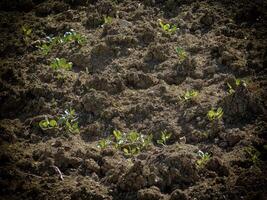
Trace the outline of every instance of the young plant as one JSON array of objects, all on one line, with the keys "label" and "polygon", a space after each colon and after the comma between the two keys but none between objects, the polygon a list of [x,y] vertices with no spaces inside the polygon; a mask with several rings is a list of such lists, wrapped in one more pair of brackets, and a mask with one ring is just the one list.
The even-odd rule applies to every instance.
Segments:
[{"label": "young plant", "polygon": [[29,45],[31,39],[32,29],[26,26],[22,26],[21,29],[23,35],[23,39],[26,45]]},{"label": "young plant", "polygon": [[114,147],[118,150],[123,152],[126,156],[133,156],[139,153],[150,145],[152,141],[152,135],[148,135],[146,136],[137,132],[133,131],[132,131],[127,134],[122,132],[118,130],[114,130],[113,133],[114,134],[110,137],[113,137],[113,142],[111,138],[100,140],[97,146],[102,149],[106,148],[110,145]]},{"label": "young plant", "polygon": [[247,87],[247,85],[246,81],[245,81],[241,79],[235,79],[235,83],[234,84],[236,85],[233,86],[229,83],[227,82],[228,89],[228,93],[231,94],[233,94],[235,91],[235,89],[233,89],[240,85],[242,85],[246,87]]},{"label": "young plant", "polygon": [[198,94],[198,91],[194,90],[189,90],[185,92],[185,94],[180,98],[183,99],[184,101],[188,101],[191,100],[197,96],[198,96],[199,92]]},{"label": "young plant", "polygon": [[172,134],[170,133],[165,132],[167,131],[163,131],[161,134],[161,139],[157,140],[157,143],[161,145],[166,146],[167,142],[167,140],[169,140]]},{"label": "young plant", "polygon": [[198,155],[200,158],[196,161],[196,165],[198,169],[200,169],[204,168],[206,164],[207,164],[211,157],[212,156],[208,153],[205,153],[200,150],[198,151]]},{"label": "young plant", "polygon": [[72,29],[68,32],[66,32],[62,38],[59,38],[61,42],[62,43],[75,42],[80,45],[84,45],[86,41],[85,36],[84,38],[81,34],[77,33]]},{"label": "young plant", "polygon": [[168,24],[164,24],[161,19],[160,21],[159,19],[159,24],[164,31],[168,33],[172,33],[171,34],[176,32],[177,28],[175,25],[171,25],[167,23]]},{"label": "young plant", "polygon": [[180,61],[181,62],[182,62],[186,59],[187,55],[186,51],[182,48],[178,47],[177,46],[176,50],[178,57]]},{"label": "young plant", "polygon": [[210,121],[218,120],[222,118],[223,114],[223,110],[220,106],[217,110],[215,110],[212,108],[209,112],[208,110],[207,116]]},{"label": "young plant", "polygon": [[50,67],[51,65],[52,69],[56,70],[60,69],[71,70],[72,68],[72,62],[67,62],[65,58],[56,58],[51,62]]},{"label": "young plant", "polygon": [[49,120],[46,116],[45,119],[46,120],[41,120],[39,123],[39,127],[43,130],[52,129],[58,127],[57,121],[53,119]]},{"label": "young plant", "polygon": [[153,135],[152,134],[146,135],[148,136],[145,136],[141,134],[140,139],[141,145],[141,149],[145,149],[152,143]]},{"label": "young plant", "polygon": [[129,146],[128,148],[123,148],[123,151],[126,156],[130,156],[131,157],[136,155],[140,153],[140,151],[139,147],[133,147]]},{"label": "young plant", "polygon": [[69,110],[65,110],[64,114],[62,114],[58,121],[58,124],[62,127],[64,127],[68,132],[73,133],[79,133],[79,126],[77,121],[78,119],[77,115],[75,111],[75,110],[70,108]]},{"label": "young plant", "polygon": [[104,16],[104,24],[111,24],[113,20],[113,18],[109,16]]},{"label": "young plant", "polygon": [[42,55],[48,55],[48,53],[52,50],[52,46],[46,43],[44,43],[39,46],[37,47],[39,48]]},{"label": "young plant", "polygon": [[246,149],[245,147],[245,152],[246,152],[248,157],[254,165],[255,165],[259,164],[260,158],[259,160],[260,152],[258,150],[253,147],[247,147]]},{"label": "young plant", "polygon": [[99,141],[97,147],[103,149],[107,148],[110,144],[111,142],[109,138],[105,139],[103,139]]}]

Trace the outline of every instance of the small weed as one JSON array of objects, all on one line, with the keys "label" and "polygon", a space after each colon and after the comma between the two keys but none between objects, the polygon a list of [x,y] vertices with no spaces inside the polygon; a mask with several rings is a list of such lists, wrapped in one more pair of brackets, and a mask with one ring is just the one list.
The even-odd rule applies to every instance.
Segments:
[{"label": "small weed", "polygon": [[[54,119],[49,120],[46,116],[45,120],[41,120],[39,123],[39,127],[43,130],[51,129],[55,129],[56,128],[60,130],[64,129],[68,132],[73,133],[79,133],[79,128],[77,120],[78,120],[77,114],[76,114],[74,109],[68,109],[70,110],[65,110],[65,113],[60,116],[59,118],[57,117]],[[57,119],[59,120],[56,120]]]},{"label": "small weed", "polygon": [[212,108],[209,112],[208,110],[207,116],[210,121],[218,120],[222,118],[223,114],[223,110],[220,106],[216,111],[213,109]]},{"label": "small weed", "polygon": [[72,62],[67,62],[65,58],[56,58],[51,62],[50,67],[51,65],[52,69],[56,70],[60,69],[71,70],[72,68]]},{"label": "small weed", "polygon": [[178,57],[180,61],[181,62],[182,62],[186,59],[187,55],[186,51],[182,48],[178,47],[175,49],[178,55]]},{"label": "small weed", "polygon": [[160,21],[159,19],[159,24],[164,31],[168,33],[172,33],[171,34],[176,32],[177,28],[175,25],[171,25],[167,23],[168,24],[164,24],[161,19]]},{"label": "small weed", "polygon": [[52,50],[52,46],[46,43],[44,43],[41,45],[37,47],[40,49],[42,55],[46,55]]},{"label": "small weed", "polygon": [[133,147],[129,146],[128,148],[123,148],[123,151],[126,156],[130,156],[131,157],[140,153],[140,148],[138,147]]},{"label": "small weed", "polygon": [[247,154],[248,157],[254,165],[258,165],[260,160],[260,158],[259,160],[260,152],[256,149],[253,147],[247,147],[244,149]]},{"label": "small weed", "polygon": [[69,110],[65,110],[64,114],[62,114],[58,121],[58,124],[63,127],[65,127],[66,130],[71,133],[79,133],[79,129],[78,122],[77,123],[78,118],[76,113],[75,110],[70,108]]},{"label": "small weed", "polygon": [[66,32],[62,38],[60,38],[62,43],[75,42],[80,45],[84,45],[86,42],[85,36],[84,38],[81,34],[77,33],[72,29],[71,28],[70,32]]},{"label": "small weed", "polygon": [[72,29],[68,32],[67,32],[62,36],[50,37],[46,37],[46,39],[41,45],[37,46],[40,50],[42,55],[46,55],[54,48],[59,45],[64,44],[62,45],[73,42],[76,43],[81,46],[85,44],[86,42],[86,38],[80,34],[76,32]]},{"label": "small weed", "polygon": [[199,91],[193,90],[188,90],[190,91],[186,91],[184,95],[181,97],[179,98],[182,99],[184,101],[188,101],[193,99],[193,98],[197,97],[199,93],[197,92]]},{"label": "small weed", "polygon": [[235,85],[233,86],[229,83],[227,82],[228,89],[228,93],[231,94],[233,94],[235,91],[235,89],[233,89],[240,85],[244,85],[243,86],[247,87],[247,84],[245,80],[239,79],[235,79]]},{"label": "small weed", "polygon": [[104,24],[111,24],[113,20],[113,18],[109,16],[104,16]]},{"label": "small weed", "polygon": [[208,153],[205,153],[200,150],[198,151],[198,155],[200,158],[196,161],[196,165],[198,169],[200,169],[204,168],[206,164],[207,164],[211,157],[212,156]]},{"label": "small weed", "polygon": [[165,132],[167,131],[163,131],[161,134],[161,139],[157,140],[157,143],[161,145],[165,146],[167,142],[167,140],[169,140],[172,134],[170,133]]},{"label": "small weed", "polygon": [[23,40],[27,46],[28,45],[29,45],[31,39],[32,29],[26,26],[22,26],[21,29],[23,36]]},{"label": "small weed", "polygon": [[39,127],[44,130],[51,129],[58,127],[58,124],[56,120],[53,119],[49,120],[46,116],[45,120],[40,121],[39,123]]},{"label": "small weed", "polygon": [[132,131],[127,134],[122,132],[118,130],[113,130],[113,135],[109,138],[100,140],[97,146],[102,149],[109,147],[107,146],[112,146],[121,151],[127,156],[133,156],[139,153],[143,150],[147,148],[152,142],[152,135],[148,135],[146,136],[137,132],[133,131]]},{"label": "small weed", "polygon": [[105,139],[103,139],[99,141],[97,147],[103,149],[107,148],[110,144],[111,142],[109,138]]}]

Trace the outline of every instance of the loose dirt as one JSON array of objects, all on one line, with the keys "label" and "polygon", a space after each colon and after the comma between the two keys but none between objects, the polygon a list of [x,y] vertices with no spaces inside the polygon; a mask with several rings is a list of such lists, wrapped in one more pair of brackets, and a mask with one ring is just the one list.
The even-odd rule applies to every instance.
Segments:
[{"label": "loose dirt", "polygon": [[[267,195],[266,157],[267,151],[266,97],[267,35],[267,2],[262,0],[249,1],[211,0],[146,0],[142,1],[126,0],[66,0],[62,1],[42,0],[2,0],[0,4],[0,51],[1,57],[0,78],[0,199],[6,200],[33,199],[47,200],[53,199],[90,200],[191,200],[215,200],[266,199]],[[153,134],[153,144],[147,149],[132,157],[127,156],[122,152],[110,147],[103,150],[97,147],[98,141],[112,134],[113,129],[128,133],[133,130],[146,135]],[[64,113],[68,108],[74,108],[78,116],[80,133],[74,134],[58,129],[41,130],[38,123],[46,117],[54,117]],[[87,42],[83,45],[71,43],[56,46],[48,55],[42,55],[36,46],[47,37],[61,36],[71,29],[85,37]],[[53,70],[49,65],[55,57],[64,58],[73,63],[73,70]],[[223,115],[220,120],[210,121],[207,116],[208,110],[223,108]],[[211,155],[204,167],[198,168],[199,150]],[[163,131],[173,134],[165,146],[156,144]],[[159,26],[159,18],[164,24],[177,25],[177,30],[173,33],[167,33]],[[191,100],[183,101],[183,95],[190,90],[198,91],[198,95]],[[23,26],[33,30],[26,41],[21,30]],[[185,51],[187,56],[182,60],[175,50],[178,46]],[[104,24],[104,16],[111,16],[111,22]]]}]

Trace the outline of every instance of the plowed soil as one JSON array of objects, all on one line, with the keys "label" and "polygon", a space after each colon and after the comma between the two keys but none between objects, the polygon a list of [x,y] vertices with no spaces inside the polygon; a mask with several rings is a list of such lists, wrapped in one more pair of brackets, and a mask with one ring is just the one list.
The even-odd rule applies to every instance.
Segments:
[{"label": "plowed soil", "polygon": [[[233,0],[142,0],[64,0],[60,1],[44,0],[1,0],[0,5],[0,53],[1,57],[0,70],[0,199],[7,200],[63,200],[136,200],[230,200],[251,199],[264,200],[267,196],[267,167],[266,163],[267,145],[266,103],[267,29],[267,2],[263,0]],[[110,146],[103,149],[98,147],[99,140],[107,138],[115,129],[124,132],[136,131],[145,135],[153,134],[153,142],[148,148],[133,156],[128,156],[124,153]],[[68,133],[62,129],[41,129],[38,123],[46,117],[51,118],[61,115],[68,108],[73,108],[77,112],[80,133]],[[39,43],[47,37],[61,36],[72,29],[87,39],[84,45],[70,43],[56,46],[48,55],[42,55],[37,47]],[[56,57],[65,59],[73,63],[72,70],[53,70],[49,64]],[[212,121],[207,118],[208,111],[222,107],[224,116]],[[172,135],[164,146],[156,143],[164,130]],[[177,30],[172,33],[164,31],[159,24],[160,19],[164,24],[177,25]],[[204,166],[198,167],[197,163],[201,159],[199,150],[210,155]],[[183,98],[186,91],[196,90],[199,95],[187,101]],[[28,27],[33,30],[26,41],[20,27]],[[176,51],[177,47],[184,50],[187,56],[183,60]],[[103,16],[110,16],[112,20],[104,24]]]}]

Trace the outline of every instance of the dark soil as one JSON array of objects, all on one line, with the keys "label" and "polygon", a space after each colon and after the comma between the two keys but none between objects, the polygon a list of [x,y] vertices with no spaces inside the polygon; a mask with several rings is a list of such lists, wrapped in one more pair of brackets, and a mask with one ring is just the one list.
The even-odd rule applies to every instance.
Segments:
[{"label": "dark soil", "polygon": [[[164,200],[215,200],[266,199],[267,195],[267,145],[266,101],[267,31],[267,2],[263,0],[240,0],[236,1],[224,0],[146,0],[142,1],[128,0],[64,0],[60,1],[44,0],[1,0],[0,5],[1,48],[0,85],[0,199],[6,200],[33,199],[50,200],[54,199],[89,200]],[[97,147],[98,141],[112,134],[113,129],[125,132],[136,131],[145,135],[152,133],[154,137],[153,144],[148,149],[133,157],[128,157],[112,148],[102,150]],[[61,130],[42,130],[37,124],[47,116],[57,116],[70,107],[75,109],[79,118],[80,134],[68,134]],[[46,37],[62,35],[71,29],[84,36],[88,41],[82,46],[71,44],[59,46],[46,56],[41,55],[36,45]],[[49,65],[52,59],[61,56],[73,63],[73,69],[69,71],[64,70],[54,71]],[[212,122],[207,119],[209,109],[222,107],[224,112],[222,119]],[[211,158],[203,168],[197,168],[198,150],[211,154]],[[158,18],[164,22],[177,25],[177,31],[172,34],[164,32],[159,25]],[[186,90],[196,90],[200,93],[193,101],[183,101],[179,98]],[[166,146],[156,144],[163,130],[172,134]],[[29,43],[26,44],[21,31],[21,26],[29,26],[32,30]],[[234,87],[234,92],[230,94],[227,83],[234,85],[236,78],[246,80],[246,85],[242,84]],[[181,60],[175,50],[178,46],[187,52],[186,60]],[[109,24],[104,24],[103,15],[111,16],[114,20]],[[58,169],[63,173],[63,181],[58,172]],[[253,150],[254,154],[250,154],[247,150]]]}]

